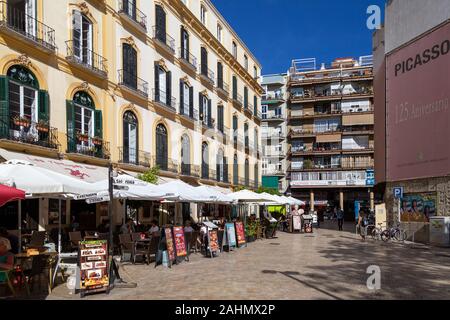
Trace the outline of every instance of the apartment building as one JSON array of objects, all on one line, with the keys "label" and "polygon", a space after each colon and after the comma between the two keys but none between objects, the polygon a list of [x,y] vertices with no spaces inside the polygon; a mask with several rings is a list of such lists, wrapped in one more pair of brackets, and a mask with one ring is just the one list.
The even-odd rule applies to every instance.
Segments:
[{"label": "apartment building", "polygon": [[[147,171],[150,167],[159,166],[161,182],[177,179],[181,179],[194,185],[205,184],[225,190],[240,186],[257,188],[261,180],[260,155],[259,151],[261,115],[259,108],[263,89],[258,82],[261,71],[261,65],[209,0],[162,0],[158,1],[120,0],[5,0],[0,2],[0,154],[3,160],[19,159],[62,171],[90,182],[107,178],[107,167],[111,162],[117,168],[134,175]],[[49,203],[39,203],[42,212]]]},{"label": "apartment building", "polygon": [[261,136],[263,144],[263,151],[262,168],[263,172],[262,181],[263,186],[269,188],[276,189],[281,193],[285,193],[288,187],[286,178],[287,160],[286,154],[287,150],[287,93],[286,89],[287,79],[287,74],[277,74],[273,75],[266,75],[262,76],[261,83],[265,91],[262,100],[261,107],[262,117]]},{"label": "apartment building", "polygon": [[360,202],[360,207],[374,208],[373,180],[374,154],[374,120],[372,56],[357,58],[338,58],[329,65],[322,64],[318,67],[315,59],[306,59],[294,60],[289,71],[287,86],[288,95],[288,177],[291,195],[305,201],[310,209],[320,212],[329,207],[342,207],[350,218],[354,217],[355,200]]}]

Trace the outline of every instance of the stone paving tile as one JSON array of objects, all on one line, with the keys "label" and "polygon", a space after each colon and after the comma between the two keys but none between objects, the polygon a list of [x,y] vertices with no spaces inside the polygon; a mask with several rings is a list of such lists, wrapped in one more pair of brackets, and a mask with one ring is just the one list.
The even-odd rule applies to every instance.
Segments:
[{"label": "stone paving tile", "polygon": [[[330,229],[318,229],[314,235],[278,233],[278,239],[269,239],[249,244],[247,248],[243,248],[230,253],[223,253],[216,259],[206,258],[199,254],[191,255],[191,262],[173,266],[172,269],[143,265],[124,265],[121,274],[126,281],[138,283],[138,287],[134,289],[115,289],[108,295],[94,295],[84,298],[89,300],[106,299],[132,299],[149,300],[172,299],[177,300],[196,299],[221,299],[225,300],[242,299],[274,299],[278,300],[293,299],[450,299],[450,249],[428,248],[414,249],[407,245],[390,243],[386,244],[369,240],[363,243],[353,232],[340,232]],[[366,283],[368,276],[366,271],[369,265],[378,265],[381,269],[381,290],[374,292],[367,289]],[[59,285],[47,299],[78,299],[79,295],[69,295],[65,285]],[[348,230],[353,230],[353,226],[348,226]]]}]

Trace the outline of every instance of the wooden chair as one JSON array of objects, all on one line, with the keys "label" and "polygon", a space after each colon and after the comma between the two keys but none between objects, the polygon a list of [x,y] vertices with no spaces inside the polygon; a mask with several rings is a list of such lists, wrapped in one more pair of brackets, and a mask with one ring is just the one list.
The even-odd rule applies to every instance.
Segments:
[{"label": "wooden chair", "polygon": [[160,237],[158,236],[153,236],[148,247],[148,253],[147,258],[148,264],[150,263],[152,255],[153,257],[154,255],[155,261],[156,264],[156,257],[158,250],[159,243],[160,241]]},{"label": "wooden chair", "polygon": [[123,260],[124,258],[124,254],[128,253],[131,257],[131,260],[133,260],[134,249],[134,245],[132,241],[131,236],[130,234],[120,234],[119,237],[119,243],[120,253]]},{"label": "wooden chair", "polygon": [[[44,273],[47,268],[48,270],[47,263],[47,257],[43,255],[37,255],[32,258],[31,268],[30,270],[26,270],[24,271],[24,275],[28,277],[30,279],[27,281],[31,282],[31,290],[34,291],[35,284],[36,280],[37,277],[38,279],[39,290],[41,290],[42,280],[42,278],[41,278]],[[46,280],[49,281],[49,279]]]}]

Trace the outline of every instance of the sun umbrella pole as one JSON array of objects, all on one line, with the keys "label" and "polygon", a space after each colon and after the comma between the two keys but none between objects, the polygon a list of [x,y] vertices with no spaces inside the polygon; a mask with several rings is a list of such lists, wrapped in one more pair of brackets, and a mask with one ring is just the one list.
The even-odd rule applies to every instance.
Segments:
[{"label": "sun umbrella pole", "polygon": [[61,250],[62,248],[61,244],[61,240],[62,226],[61,228],[62,223],[61,218],[62,212],[62,202],[60,197],[59,199],[59,206],[58,213],[59,211],[58,218],[58,254],[61,254]]},{"label": "sun umbrella pole", "polygon": [[22,251],[22,200],[18,200],[18,221],[19,245],[19,253],[23,252]]}]

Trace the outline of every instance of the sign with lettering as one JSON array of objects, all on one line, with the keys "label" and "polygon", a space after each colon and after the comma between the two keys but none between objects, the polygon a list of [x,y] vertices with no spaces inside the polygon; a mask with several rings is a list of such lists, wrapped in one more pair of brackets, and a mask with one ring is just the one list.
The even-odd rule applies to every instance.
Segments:
[{"label": "sign with lettering", "polygon": [[228,245],[229,248],[236,247],[237,245],[236,238],[236,234],[235,227],[234,223],[227,223],[225,226],[225,233],[224,233],[227,240],[225,244],[225,238],[224,240],[224,244]]},{"label": "sign with lettering", "polygon": [[211,254],[216,253],[217,253],[220,251],[219,246],[218,236],[218,232],[215,228],[214,230],[210,230],[208,231],[209,237],[209,247]]},{"label": "sign with lettering", "polygon": [[169,260],[172,262],[176,260],[175,249],[174,244],[174,240],[171,228],[165,228],[164,230],[166,238],[166,243],[167,251],[169,256]]},{"label": "sign with lettering", "polygon": [[81,297],[88,293],[100,292],[109,290],[108,257],[108,246],[106,240],[98,240],[94,241],[81,241],[79,244],[78,265],[80,269],[80,281]]},{"label": "sign with lettering", "polygon": [[186,241],[185,242],[184,228],[182,227],[173,227],[173,232],[175,240],[176,256],[179,257],[183,257],[187,256]]},{"label": "sign with lettering", "polygon": [[238,246],[241,246],[246,244],[245,231],[244,226],[242,222],[235,222],[236,235]]}]

